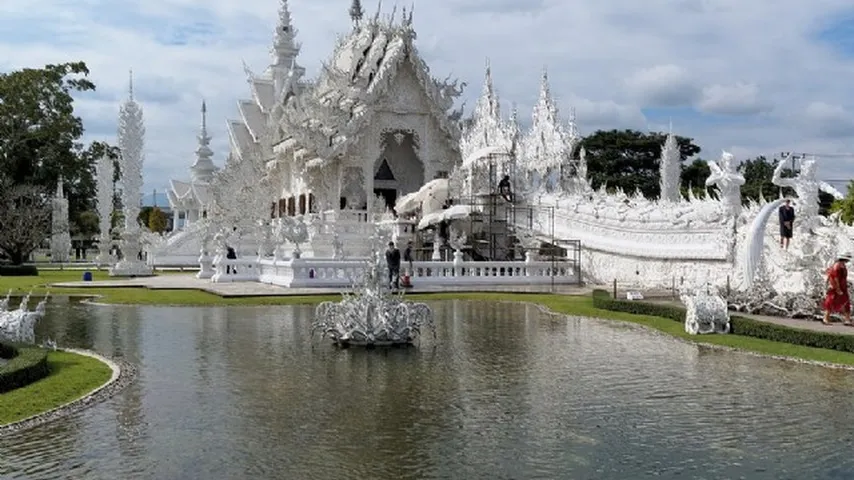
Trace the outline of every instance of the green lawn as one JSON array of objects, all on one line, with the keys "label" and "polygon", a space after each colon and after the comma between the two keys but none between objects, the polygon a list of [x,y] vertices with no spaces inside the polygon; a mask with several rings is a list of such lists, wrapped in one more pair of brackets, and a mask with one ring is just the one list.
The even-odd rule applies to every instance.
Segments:
[{"label": "green lawn", "polygon": [[[452,299],[498,301],[525,301],[544,305],[556,313],[625,321],[646,326],[694,343],[731,347],[764,354],[793,357],[807,360],[850,365],[854,365],[854,354],[777,342],[735,335],[709,335],[693,336],[686,333],[682,324],[665,318],[629,314],[598,309],[593,306],[591,297],[548,294],[466,293],[436,293],[432,294],[411,294],[406,297],[413,300],[435,300]],[[143,288],[65,289],[53,288],[55,294],[75,294],[98,295],[100,302],[119,304],[199,306],[234,305],[280,305],[314,303],[326,300],[339,299],[340,295],[327,295],[225,298],[197,290],[152,290]],[[0,277],[0,293],[11,288],[23,293],[32,288],[35,294],[45,292],[44,284],[81,279],[82,272],[52,271],[43,273],[37,277]],[[93,272],[96,280],[109,278],[106,272]]]},{"label": "green lawn", "polygon": [[0,426],[22,420],[31,416],[48,411],[80,398],[105,383],[111,378],[112,372],[108,365],[94,358],[63,351],[48,352],[48,362],[51,372],[48,376],[27,386],[0,394]]}]

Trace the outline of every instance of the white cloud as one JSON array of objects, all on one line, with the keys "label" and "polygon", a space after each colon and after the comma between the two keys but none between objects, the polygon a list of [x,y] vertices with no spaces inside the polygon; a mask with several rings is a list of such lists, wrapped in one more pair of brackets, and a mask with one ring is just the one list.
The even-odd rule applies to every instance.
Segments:
[{"label": "white cloud", "polygon": [[694,81],[685,69],[675,65],[670,64],[656,66],[639,70],[625,80],[627,89],[632,97],[643,105],[652,106],[674,107],[690,105],[695,101],[698,91]]},{"label": "white cloud", "polygon": [[[466,95],[469,107],[480,92],[485,57],[490,57],[496,84],[503,100],[529,106],[535,103],[542,66],[547,64],[551,86],[565,118],[574,104],[582,132],[600,128],[645,128],[649,123],[666,124],[674,106],[692,106],[701,112],[730,115],[726,117],[685,114],[682,107],[673,119],[676,133],[694,138],[708,156],[718,157],[721,147],[759,154],[787,150],[847,151],[854,142],[850,112],[854,109],[849,83],[854,76],[854,64],[813,40],[814,31],[852,5],[849,0],[791,0],[744,2],[717,0],[713,2],[612,0],[604,2],[531,1],[522,8],[517,2],[473,2],[469,0],[436,0],[419,3],[415,12],[418,46],[435,76],[443,78],[450,73],[470,83]],[[269,61],[268,53],[279,0],[151,0],[135,3],[100,0],[4,0],[0,25],[0,70],[75,60],[85,60],[100,91],[80,99],[78,106],[88,130],[87,138],[113,139],[119,103],[125,94],[128,68],[134,68],[147,122],[146,188],[165,188],[170,177],[186,177],[195,147],[200,101],[206,98],[217,161],[221,163],[228,151],[224,120],[237,117],[236,100],[249,94],[240,60],[260,71]],[[303,48],[300,61],[313,76],[332,49],[337,35],[349,31],[348,0],[289,0]],[[848,159],[833,163],[834,172],[854,168]],[[759,29],[770,18],[786,28]],[[807,65],[818,74],[805,74],[792,66]],[[819,92],[825,104],[808,105]],[[519,116],[530,118],[530,107],[520,108]],[[375,6],[363,1],[371,15]]]},{"label": "white cloud", "polygon": [[771,110],[771,106],[761,98],[759,87],[755,84],[739,83],[731,85],[711,85],[703,88],[702,96],[698,103],[699,110],[706,113],[729,115],[745,115],[761,113]]},{"label": "white cloud", "polygon": [[814,101],[807,105],[804,111],[803,119],[806,121],[806,126],[811,129],[818,135],[825,137],[835,138],[842,137],[850,137],[854,135],[854,114],[843,107],[839,105],[833,105],[820,101]]}]

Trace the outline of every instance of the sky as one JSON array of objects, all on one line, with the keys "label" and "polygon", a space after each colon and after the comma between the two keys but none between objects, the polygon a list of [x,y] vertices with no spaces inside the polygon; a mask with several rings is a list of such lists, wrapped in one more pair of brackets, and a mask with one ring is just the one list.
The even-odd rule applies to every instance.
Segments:
[{"label": "sky", "polygon": [[[611,128],[667,131],[672,121],[674,133],[695,139],[704,158],[718,158],[723,148],[743,159],[758,155],[775,156],[784,151],[838,155],[820,158],[819,176],[827,180],[854,178],[854,125],[854,4],[849,0],[615,0],[583,2],[567,0],[423,0],[415,4],[414,24],[418,34],[417,47],[437,79],[451,75],[469,84],[463,96],[471,107],[481,91],[486,59],[490,60],[496,87],[507,111],[513,101],[528,124],[544,66],[548,70],[552,90],[564,119],[574,107],[582,134]],[[214,160],[221,166],[228,152],[226,120],[238,118],[237,101],[250,95],[242,62],[258,73],[267,66],[280,0],[148,0],[141,2],[106,0],[1,0],[0,11],[0,71],[71,61],[86,61],[98,91],[77,96],[75,107],[86,128],[85,140],[115,141],[118,108],[127,95],[129,70],[133,68],[135,97],[145,109],[146,133],[145,191],[166,189],[171,178],[187,179],[197,143],[201,101],[206,100]],[[330,54],[337,36],[350,30],[349,0],[290,0],[289,5],[302,47],[299,61],[313,77]],[[363,1],[368,15],[378,7]],[[386,0],[383,10],[389,14],[394,2]]]}]

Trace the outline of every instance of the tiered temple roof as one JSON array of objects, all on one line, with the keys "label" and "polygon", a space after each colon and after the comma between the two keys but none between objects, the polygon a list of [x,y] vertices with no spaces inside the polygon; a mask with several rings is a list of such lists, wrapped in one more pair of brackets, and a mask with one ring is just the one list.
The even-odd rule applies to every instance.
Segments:
[{"label": "tiered temple roof", "polygon": [[360,3],[356,2],[349,7],[354,29],[339,40],[329,60],[323,63],[319,76],[312,82],[301,81],[305,70],[296,64],[298,50],[286,0],[283,0],[274,48],[274,63],[261,75],[256,76],[247,70],[253,99],[239,102],[241,120],[229,122],[229,133],[234,153],[241,157],[260,151],[269,167],[275,167],[283,160],[295,166],[319,166],[346,153],[369,123],[380,100],[387,95],[397,73],[408,65],[429,99],[430,109],[445,134],[454,139],[459,138],[458,117],[450,110],[463,89],[456,84],[431,78],[427,66],[413,45],[416,34],[412,25],[413,11],[405,11],[397,18],[396,10],[383,19],[378,11],[371,19],[364,19]]},{"label": "tiered temple roof", "polygon": [[191,181],[175,180],[170,180],[170,188],[167,192],[167,198],[173,210],[201,210],[210,203],[209,185],[218,169],[211,159],[213,152],[210,147],[211,138],[208,134],[206,124],[206,105],[203,101],[201,111],[201,126],[198,138],[198,147],[195,152],[196,158],[190,169]]}]

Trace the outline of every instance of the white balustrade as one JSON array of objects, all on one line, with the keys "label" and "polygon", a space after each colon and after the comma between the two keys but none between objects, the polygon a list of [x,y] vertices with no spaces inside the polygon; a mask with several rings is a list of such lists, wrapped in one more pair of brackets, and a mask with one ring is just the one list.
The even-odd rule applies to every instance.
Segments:
[{"label": "white balustrade", "polygon": [[[530,258],[525,261],[464,261],[458,258],[454,261],[414,261],[410,270],[408,262],[401,265],[401,274],[408,273],[413,286],[464,285],[516,285],[557,284],[574,284],[579,282],[578,267],[572,261],[537,261]],[[366,260],[353,258],[341,260],[308,258],[277,260],[269,259],[244,259],[231,260],[217,257],[214,262],[215,272],[212,282],[235,282],[254,281],[288,287],[323,287],[340,288],[350,286],[364,275],[368,268]]]}]

